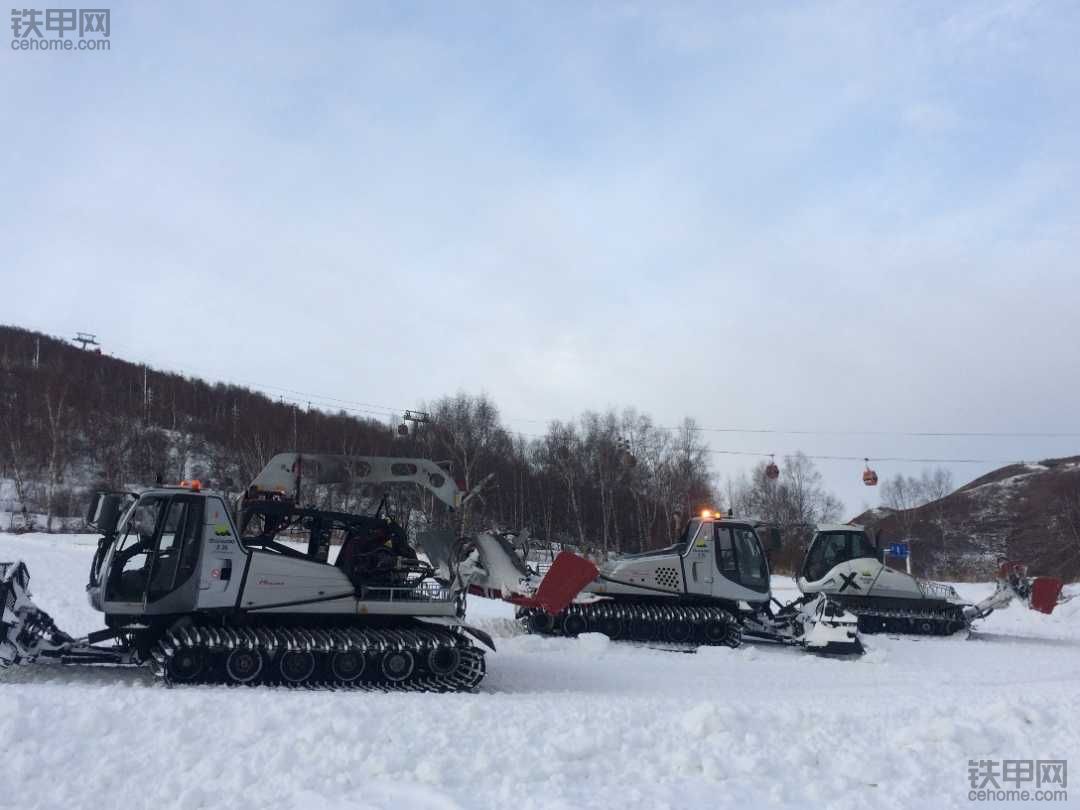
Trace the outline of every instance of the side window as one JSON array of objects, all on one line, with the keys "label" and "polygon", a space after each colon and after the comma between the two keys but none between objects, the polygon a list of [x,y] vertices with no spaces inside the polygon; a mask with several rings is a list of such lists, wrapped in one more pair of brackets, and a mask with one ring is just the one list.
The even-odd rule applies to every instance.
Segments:
[{"label": "side window", "polygon": [[722,574],[733,580],[737,580],[738,576],[733,545],[732,544],[731,529],[723,527],[717,527],[716,538],[716,558],[718,567]]},{"label": "side window", "polygon": [[194,561],[197,557],[198,541],[201,525],[201,510],[198,501],[176,499],[171,503],[167,512],[159,543],[148,595],[151,602],[170,593],[190,576],[194,569]]},{"label": "side window", "polygon": [[174,588],[178,587],[186,582],[194,572],[198,562],[202,536],[203,522],[203,503],[194,502],[189,504],[189,512],[184,533],[184,541],[182,550],[180,554]]},{"label": "side window", "polygon": [[765,558],[758,539],[752,530],[741,528],[734,528],[732,533],[737,551],[737,559],[740,583],[757,590],[768,587],[768,570]]},{"label": "side window", "polygon": [[174,500],[169,506],[160,538],[149,589],[149,599],[153,601],[171,592],[183,538],[187,506],[186,502]]},{"label": "side window", "polygon": [[679,538],[677,542],[679,543],[690,544],[695,536],[700,524],[700,520],[694,519],[689,521],[684,532]]},{"label": "side window", "polygon": [[703,522],[700,527],[694,539],[694,546],[706,546],[713,540],[714,530],[714,524]]}]

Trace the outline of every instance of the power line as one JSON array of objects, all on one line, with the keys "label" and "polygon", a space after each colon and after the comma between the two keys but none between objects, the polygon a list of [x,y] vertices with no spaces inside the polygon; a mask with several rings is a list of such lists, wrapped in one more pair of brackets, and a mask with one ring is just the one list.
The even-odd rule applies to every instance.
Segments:
[{"label": "power line", "polygon": [[[894,431],[872,430],[818,430],[762,428],[722,427],[694,425],[690,429],[695,432],[702,432],[755,435],[845,436],[866,436],[924,438],[1080,438],[1080,432],[1036,432],[1014,431]],[[556,420],[547,420],[511,417],[502,417],[508,421],[545,424]],[[686,426],[653,426],[659,430],[678,432],[685,430]]]},{"label": "power line", "polygon": [[[774,428],[721,427],[694,425],[691,429],[696,432],[754,435],[842,436],[866,436],[918,438],[1079,438],[1080,432],[970,431],[869,431],[847,430],[793,430]],[[341,410],[366,416],[383,418],[401,415],[407,408],[365,402],[302,391],[279,386],[234,378],[224,383],[234,385],[279,392],[282,399],[287,399],[296,404],[314,405],[321,408]],[[1018,463],[1014,460],[961,458],[956,459],[934,458],[879,457],[873,456],[869,459],[878,462],[971,464],[989,464]],[[718,455],[761,457],[792,454],[718,449],[708,451]],[[174,371],[209,379],[214,376],[200,370],[178,365],[157,369],[165,372]],[[807,455],[809,459],[827,461],[863,461],[868,456]],[[506,421],[547,424],[558,420],[503,416]],[[682,431],[686,427],[672,426],[654,426],[658,429],[668,431]],[[543,439],[543,435],[514,431],[518,436]]]},{"label": "power line", "polygon": [[215,379],[222,384],[231,385],[265,391],[272,391],[297,397],[303,402],[320,400],[317,404],[327,408],[333,408],[340,404],[362,407],[341,408],[344,410],[386,416],[402,414],[404,408],[357,401],[297,390],[275,385],[234,378],[222,380],[220,375],[211,374],[199,369],[171,363],[167,366],[140,360],[136,352],[130,352],[121,344],[127,356],[118,358],[152,367],[156,371],[167,373],[180,373],[204,379],[208,382]]},{"label": "power line", "polygon": [[[742,434],[763,434],[825,436],[894,436],[914,438],[1080,438],[1080,432],[1027,432],[981,431],[972,432],[956,431],[875,431],[827,430],[821,431],[795,430],[709,427],[695,426],[693,430],[697,431]],[[665,430],[684,430],[678,427],[664,427]]]}]

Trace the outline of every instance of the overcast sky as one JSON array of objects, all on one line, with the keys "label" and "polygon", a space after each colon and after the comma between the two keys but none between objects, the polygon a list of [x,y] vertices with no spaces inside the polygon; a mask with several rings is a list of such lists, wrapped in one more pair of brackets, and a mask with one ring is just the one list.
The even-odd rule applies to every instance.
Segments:
[{"label": "overcast sky", "polygon": [[[398,410],[460,389],[491,394],[511,427],[530,434],[587,409],[634,406],[668,425],[689,414],[704,426],[815,431],[991,431],[1080,433],[1080,204],[1080,60],[1080,4],[979,1],[971,3],[688,4],[542,3],[112,4],[110,53],[12,51],[7,16],[0,60],[0,271],[4,321],[64,336],[96,331],[108,352],[218,379],[257,383]],[[1006,460],[1079,453],[1080,437],[970,438],[709,433],[716,450]],[[861,462],[820,461],[827,483],[853,514],[878,497],[860,484]],[[752,465],[754,457],[715,456],[719,477]],[[951,464],[958,484],[998,464]],[[923,465],[874,462],[882,477]]]}]

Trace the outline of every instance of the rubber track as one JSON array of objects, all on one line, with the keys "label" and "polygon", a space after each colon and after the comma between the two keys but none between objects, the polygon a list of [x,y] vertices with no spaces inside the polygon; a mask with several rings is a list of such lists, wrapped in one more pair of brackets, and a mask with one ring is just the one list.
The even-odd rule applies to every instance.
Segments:
[{"label": "rubber track", "polygon": [[573,605],[553,617],[539,610],[528,609],[519,611],[519,620],[528,632],[546,635],[576,635],[582,632],[600,632],[615,640],[648,641],[660,641],[669,643],[737,647],[742,643],[742,630],[734,616],[723,608],[712,606],[680,605],[659,605],[604,601],[593,603]]},{"label": "rubber track", "polygon": [[960,607],[950,610],[911,610],[907,611],[882,609],[863,607],[855,607],[845,604],[845,609],[857,616],[860,632],[870,634],[882,632],[916,635],[941,636],[951,635],[971,626]]},{"label": "rubber track", "polygon": [[[485,654],[462,634],[448,629],[416,626],[391,629],[322,628],[297,626],[225,628],[193,625],[168,631],[152,650],[155,675],[168,684],[240,684],[228,675],[225,662],[234,650],[258,651],[263,662],[259,674],[242,685],[277,685],[292,688],[348,689],[370,691],[460,692],[475,690],[485,675]],[[298,681],[286,680],[281,674],[280,663],[287,652],[310,653],[315,657],[315,666],[310,676]],[[332,675],[330,663],[334,653],[353,653],[363,655],[364,672],[354,680],[343,680]],[[379,669],[386,656],[402,652],[411,654],[414,661],[413,673],[401,680],[389,680]],[[200,672],[192,677],[178,678],[172,658],[183,651],[199,651],[203,656],[204,664]],[[438,674],[428,666],[428,655],[437,650],[458,658],[457,666],[450,673]]]}]

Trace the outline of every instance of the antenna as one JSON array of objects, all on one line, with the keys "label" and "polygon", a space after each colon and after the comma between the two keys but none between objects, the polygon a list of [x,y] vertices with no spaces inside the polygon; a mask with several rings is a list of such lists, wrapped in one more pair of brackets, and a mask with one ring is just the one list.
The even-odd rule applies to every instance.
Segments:
[{"label": "antenna", "polygon": [[84,351],[90,346],[97,347],[100,349],[100,345],[96,338],[96,334],[83,332],[78,332],[76,337],[72,341],[78,343]]}]

